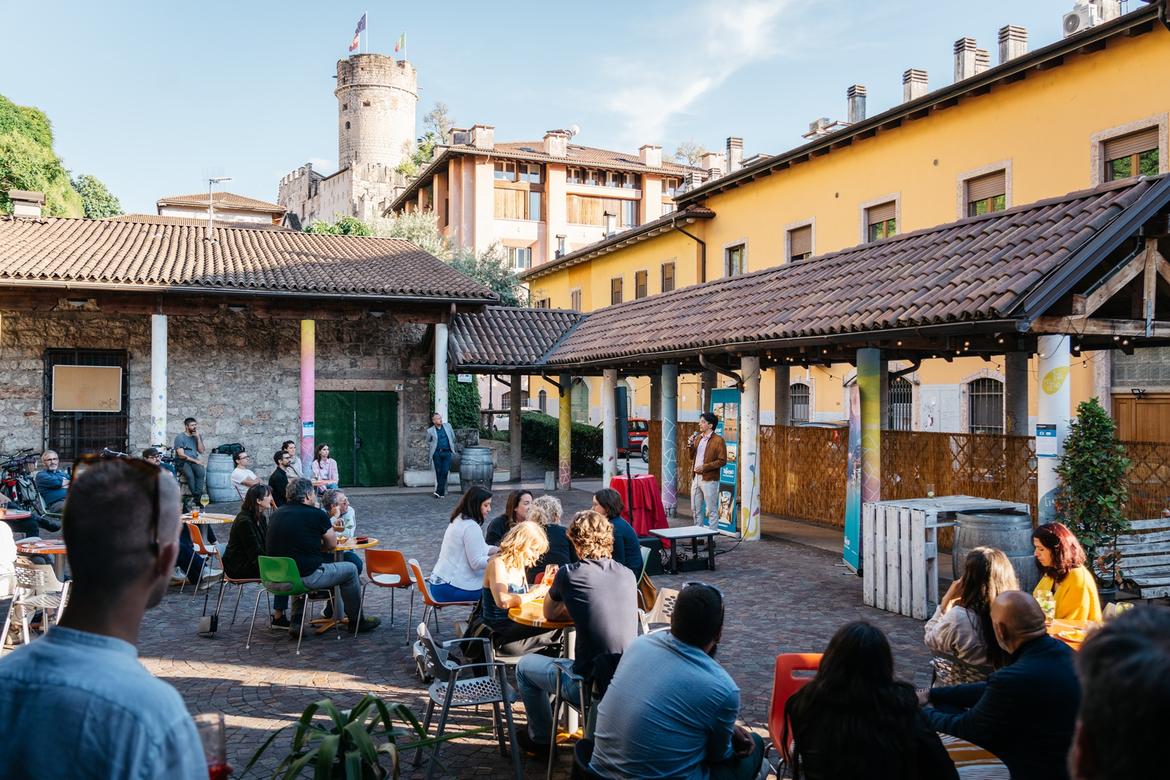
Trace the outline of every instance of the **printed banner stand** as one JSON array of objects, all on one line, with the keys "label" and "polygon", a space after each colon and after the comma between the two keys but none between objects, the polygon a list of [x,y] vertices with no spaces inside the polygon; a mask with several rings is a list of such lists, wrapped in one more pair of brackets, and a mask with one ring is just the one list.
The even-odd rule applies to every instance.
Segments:
[{"label": "printed banner stand", "polygon": [[739,497],[737,460],[740,419],[739,415],[741,396],[739,390],[732,388],[712,389],[710,410],[720,419],[715,432],[724,439],[727,451],[727,461],[720,473],[719,500],[719,531],[738,536]]},{"label": "printed banner stand", "polygon": [[862,449],[861,442],[860,386],[855,382],[849,388],[849,415],[846,496],[843,547],[843,562],[853,573],[859,573],[861,566]]}]

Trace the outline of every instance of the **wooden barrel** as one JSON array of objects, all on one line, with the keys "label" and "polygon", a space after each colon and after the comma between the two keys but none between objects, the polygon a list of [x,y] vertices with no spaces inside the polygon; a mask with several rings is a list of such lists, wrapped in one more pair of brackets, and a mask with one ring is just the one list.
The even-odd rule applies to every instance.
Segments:
[{"label": "wooden barrel", "polygon": [[[217,453],[213,453],[209,456],[206,476],[207,492],[212,503],[239,501],[238,496],[230,481],[230,476],[235,467],[231,455]],[[194,496],[197,501],[199,496]]]},{"label": "wooden barrel", "polygon": [[478,485],[484,487],[490,491],[492,487],[494,474],[493,450],[487,447],[464,447],[459,470],[460,480],[460,492],[466,492],[472,485]]},{"label": "wooden barrel", "polygon": [[1031,536],[1033,528],[1030,516],[1026,514],[996,513],[958,513],[956,518],[959,525],[955,535],[952,556],[956,579],[961,576],[967,554],[976,547],[991,547],[1006,553],[1016,573],[1021,591],[1031,592],[1038,582],[1040,576],[1035,564]]}]

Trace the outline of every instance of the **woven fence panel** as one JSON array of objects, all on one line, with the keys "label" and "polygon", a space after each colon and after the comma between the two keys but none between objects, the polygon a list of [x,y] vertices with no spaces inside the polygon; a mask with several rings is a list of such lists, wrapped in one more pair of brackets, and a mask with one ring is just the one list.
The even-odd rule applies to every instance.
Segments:
[{"label": "woven fence panel", "polygon": [[677,422],[676,439],[678,480],[678,496],[689,498],[693,464],[688,452],[687,443],[691,434],[698,432],[698,422]]},{"label": "woven fence panel", "polygon": [[1125,516],[1129,519],[1143,519],[1160,517],[1163,510],[1170,508],[1170,443],[1122,442],[1126,449],[1126,453],[1131,462],[1128,476],[1129,499],[1125,506]]},{"label": "woven fence panel", "polygon": [[662,424],[660,420],[649,420],[648,436],[649,454],[648,473],[655,476],[658,479],[660,486],[662,483],[661,430]]}]

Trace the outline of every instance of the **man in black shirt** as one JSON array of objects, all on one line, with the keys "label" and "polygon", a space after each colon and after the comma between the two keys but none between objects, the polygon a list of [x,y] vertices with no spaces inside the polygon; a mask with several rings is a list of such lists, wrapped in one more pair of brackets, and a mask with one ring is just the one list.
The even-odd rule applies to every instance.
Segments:
[{"label": "man in black shirt", "polygon": [[286,497],[289,480],[288,468],[291,462],[291,454],[282,448],[274,454],[273,459],[276,467],[270,476],[268,482],[273,494],[273,498],[277,507],[283,506],[286,502]]},{"label": "man in black shirt", "polygon": [[[293,558],[305,586],[314,591],[339,586],[351,634],[372,630],[380,624],[380,619],[365,617],[359,626],[357,621],[360,605],[360,588],[357,568],[348,561],[334,562],[332,552],[336,545],[336,536],[328,515],[316,506],[316,490],[310,480],[298,478],[291,481],[287,493],[287,503],[273,514],[269,521],[266,545],[268,556]],[[296,626],[302,618],[303,602],[298,599],[295,605],[291,625]],[[297,636],[297,632],[290,627],[290,635]]]},{"label": "man in black shirt", "polygon": [[569,670],[592,684],[594,660],[602,656],[622,653],[637,634],[637,590],[635,577],[629,569],[611,558],[614,542],[612,524],[598,512],[585,511],[577,514],[568,530],[568,536],[580,561],[560,568],[544,601],[544,615],[547,620],[572,620],[576,628],[575,660],[533,654],[524,656],[517,667],[517,681],[528,719],[527,730],[517,734],[521,747],[532,753],[547,753],[553,724],[549,696],[555,691],[556,681],[560,675],[562,695],[569,701],[578,701],[579,683],[567,674]]}]

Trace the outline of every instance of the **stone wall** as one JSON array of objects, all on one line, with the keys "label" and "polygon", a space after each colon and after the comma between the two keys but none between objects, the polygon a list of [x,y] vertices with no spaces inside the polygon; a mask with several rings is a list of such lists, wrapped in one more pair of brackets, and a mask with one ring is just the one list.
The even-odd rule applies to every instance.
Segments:
[{"label": "stone wall", "polygon": [[[168,317],[168,440],[180,431],[184,417],[196,416],[208,447],[231,442],[241,442],[252,452],[259,474],[271,471],[271,455],[283,440],[299,438],[299,322],[223,312],[203,317]],[[52,348],[123,349],[129,351],[129,448],[134,453],[149,445],[150,389],[150,319],[146,316],[109,316],[95,310],[42,315],[0,312],[0,452],[28,446],[40,450],[44,445],[43,402],[44,349]],[[317,386],[319,390],[388,390],[399,392],[399,471],[426,467],[428,463],[424,433],[429,421],[427,378],[430,363],[425,325],[400,325],[391,320],[368,318],[356,321],[321,321],[317,323]]]},{"label": "stone wall", "polygon": [[1146,388],[1153,386],[1163,387],[1170,386],[1170,348],[1145,348],[1135,350],[1133,355],[1127,355],[1119,350],[1112,352],[1112,382],[1114,386]]}]

